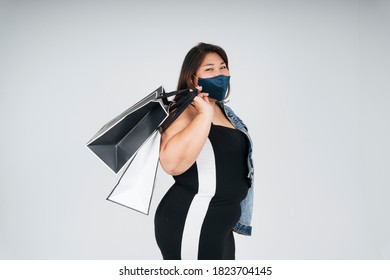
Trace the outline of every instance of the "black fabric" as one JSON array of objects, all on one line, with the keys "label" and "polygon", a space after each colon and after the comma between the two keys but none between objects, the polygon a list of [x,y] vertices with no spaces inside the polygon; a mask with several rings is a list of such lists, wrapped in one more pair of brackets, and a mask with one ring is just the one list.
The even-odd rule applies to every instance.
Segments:
[{"label": "black fabric", "polygon": [[[210,157],[215,157],[216,171],[216,192],[210,203],[202,225],[199,242],[198,259],[235,259],[234,239],[232,229],[240,217],[241,213],[240,203],[246,196],[249,186],[247,178],[248,171],[247,162],[248,141],[245,135],[238,130],[212,124],[209,136],[214,152]],[[164,259],[181,259],[181,242],[187,214],[192,201],[198,190],[198,169],[196,161],[188,170],[178,176],[174,176],[175,182],[163,198],[156,211],[155,218],[155,230],[156,240]]]}]

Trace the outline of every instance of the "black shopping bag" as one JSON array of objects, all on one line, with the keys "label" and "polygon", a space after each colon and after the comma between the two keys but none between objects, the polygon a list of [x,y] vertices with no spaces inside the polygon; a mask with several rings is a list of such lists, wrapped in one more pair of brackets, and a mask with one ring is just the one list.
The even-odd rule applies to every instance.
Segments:
[{"label": "black shopping bag", "polygon": [[[164,123],[165,126],[173,122],[195,97],[197,93],[197,90],[188,89],[166,93],[161,85],[160,87],[103,126],[92,138],[87,144],[90,149],[116,173],[122,168],[125,164],[138,150],[142,145],[153,133],[157,129]],[[177,104],[168,101],[167,98],[175,95],[181,95],[183,96]],[[170,106],[174,113],[169,114],[168,109]]]}]

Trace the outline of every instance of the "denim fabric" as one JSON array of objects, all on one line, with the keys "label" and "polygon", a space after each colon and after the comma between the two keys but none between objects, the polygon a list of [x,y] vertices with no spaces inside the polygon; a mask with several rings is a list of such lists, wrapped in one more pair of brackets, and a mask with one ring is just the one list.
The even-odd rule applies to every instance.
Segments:
[{"label": "denim fabric", "polygon": [[248,129],[244,123],[233,111],[233,110],[222,102],[216,101],[216,102],[221,108],[234,127],[244,133],[247,137],[249,141],[248,160],[248,171],[249,169],[248,177],[250,181],[250,187],[247,194],[246,198],[241,202],[241,216],[239,220],[233,229],[236,232],[240,234],[250,236],[252,231],[251,221],[252,217],[253,207],[253,189],[254,173],[252,153],[253,151],[253,144],[251,139],[248,133]]}]

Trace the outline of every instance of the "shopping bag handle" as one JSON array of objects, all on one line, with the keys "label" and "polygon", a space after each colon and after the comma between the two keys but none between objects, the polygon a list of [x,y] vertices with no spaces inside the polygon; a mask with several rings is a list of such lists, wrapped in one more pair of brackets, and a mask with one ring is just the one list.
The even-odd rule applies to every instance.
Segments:
[{"label": "shopping bag handle", "polygon": [[163,91],[163,92],[159,94],[156,98],[158,99],[162,99],[167,98],[172,96],[181,95],[185,93],[196,92],[197,95],[198,91],[197,89],[182,89],[180,90],[169,92],[167,93]]},{"label": "shopping bag handle", "polygon": [[180,90],[168,93],[166,94],[170,96],[177,95],[175,96],[180,95],[182,96],[175,101],[168,102],[169,107],[169,115],[167,118],[160,127],[160,131],[162,132],[166,130],[180,115],[188,106],[194,99],[197,95],[199,90],[195,89],[183,89],[185,90]]}]

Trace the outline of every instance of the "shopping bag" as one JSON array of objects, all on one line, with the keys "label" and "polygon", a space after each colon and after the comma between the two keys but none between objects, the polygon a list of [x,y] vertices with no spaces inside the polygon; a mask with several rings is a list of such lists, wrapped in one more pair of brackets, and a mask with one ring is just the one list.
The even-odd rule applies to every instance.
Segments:
[{"label": "shopping bag", "polygon": [[[135,155],[138,150],[141,146],[160,125],[170,123],[184,110],[197,94],[197,90],[187,89],[166,93],[161,85],[160,87],[107,123],[97,132],[87,144],[90,149],[105,163],[116,173],[120,170],[131,157]],[[177,104],[173,102],[168,102],[167,98],[176,95],[183,95],[182,101]],[[173,114],[168,113],[168,107],[173,104],[175,109]]]},{"label": "shopping bag", "polygon": [[[103,126],[86,145],[116,173],[121,170],[123,171],[116,185],[107,198],[107,200],[114,202],[145,214],[148,214],[154,187],[155,178],[159,160],[159,149],[161,136],[160,132],[164,131],[186,108],[193,100],[197,94],[197,89],[187,89],[165,93],[163,87],[160,87],[153,92]],[[177,96],[173,101],[167,101],[170,96]]]},{"label": "shopping bag", "polygon": [[159,161],[160,132],[156,129],[153,133],[140,148],[136,154],[132,157],[126,165],[115,187],[107,198],[108,200],[148,215],[153,192],[156,174]]}]

